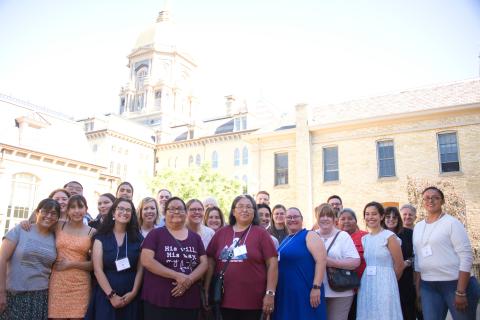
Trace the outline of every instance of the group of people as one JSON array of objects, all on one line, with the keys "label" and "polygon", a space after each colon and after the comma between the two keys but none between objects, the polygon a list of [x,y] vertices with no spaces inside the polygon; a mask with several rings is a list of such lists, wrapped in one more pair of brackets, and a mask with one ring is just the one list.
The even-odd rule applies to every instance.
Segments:
[{"label": "group of people", "polygon": [[[343,207],[342,199],[337,194],[315,208],[316,223],[312,229],[304,228],[302,210],[277,204],[271,210],[268,191],[260,191],[256,196],[240,195],[233,199],[228,216],[224,216],[214,198],[185,200],[174,196],[166,189],[159,190],[156,198],[146,196],[136,208],[132,200],[134,189],[129,182],[121,182],[115,195],[106,192],[98,198],[98,214],[94,220],[90,214],[81,184],[73,180],[40,202],[30,218],[10,230],[4,237],[0,251],[0,319],[222,319],[227,320],[272,319],[276,320],[293,319],[445,319],[448,309],[454,319],[474,319],[479,296],[478,282],[470,274],[473,259],[471,245],[462,223],[441,209],[445,201],[443,192],[435,187],[427,187],[422,194],[426,217],[415,225],[417,209],[410,205],[384,208],[378,201],[365,204],[363,216],[368,232],[359,229],[355,211]],[[335,270],[342,270],[349,275],[353,273],[362,280],[354,287],[340,290],[332,283],[329,274]]]}]

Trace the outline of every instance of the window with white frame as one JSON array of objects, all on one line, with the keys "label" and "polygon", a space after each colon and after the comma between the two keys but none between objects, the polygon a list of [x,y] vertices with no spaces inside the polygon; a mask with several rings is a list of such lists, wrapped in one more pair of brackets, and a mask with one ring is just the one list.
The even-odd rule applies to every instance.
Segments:
[{"label": "window with white frame", "polygon": [[438,141],[438,148],[440,164],[440,172],[453,172],[460,171],[458,148],[457,136],[456,132],[449,132],[447,133],[440,133],[437,135]]},{"label": "window with white frame", "polygon": [[248,163],[248,149],[245,145],[242,150],[242,163],[243,165],[247,165]]},{"label": "window with white frame", "polygon": [[339,176],[338,153],[338,146],[332,147],[323,147],[323,170],[324,182],[333,181],[339,181]]},{"label": "window with white frame", "polygon": [[212,168],[218,168],[218,153],[215,151],[213,151],[212,155],[211,164]]},{"label": "window with white frame", "polygon": [[377,141],[377,148],[378,170],[378,178],[387,177],[393,177],[396,175],[395,168],[394,148],[394,144],[393,140],[385,140],[381,141]]},{"label": "window with white frame", "polygon": [[274,155],[274,180],[275,186],[288,184],[288,153],[278,153]]},{"label": "window with white frame", "polygon": [[240,151],[237,147],[234,151],[234,166],[239,166],[240,164]]}]

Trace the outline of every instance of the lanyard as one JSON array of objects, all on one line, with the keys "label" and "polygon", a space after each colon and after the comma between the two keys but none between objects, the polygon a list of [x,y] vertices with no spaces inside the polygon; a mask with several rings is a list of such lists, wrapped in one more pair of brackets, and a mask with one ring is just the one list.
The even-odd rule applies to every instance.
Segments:
[{"label": "lanyard", "polygon": [[[245,238],[243,242],[243,245],[245,245],[250,231],[252,225],[250,223],[250,225],[247,231]],[[236,233],[232,225],[233,236],[232,237],[232,245],[233,243],[233,242],[235,238],[235,233]],[[239,238],[238,242],[242,241],[241,240],[241,238]],[[237,244],[240,245],[240,243]]]},{"label": "lanyard", "polygon": [[[126,252],[125,256],[127,259],[128,255],[127,251],[128,249],[128,236],[126,232],[125,234],[125,244],[126,248],[125,252]],[[116,241],[115,242],[117,246],[117,253],[115,261],[118,261],[119,249],[120,249]]]},{"label": "lanyard", "polygon": [[278,253],[280,254],[282,250],[284,250],[287,246],[293,239],[296,235],[306,229],[303,229],[298,231],[294,234],[287,237],[289,238],[283,242],[282,243],[278,249]]},{"label": "lanyard", "polygon": [[428,235],[428,237],[425,242],[424,239],[424,237],[427,226],[427,223],[425,219],[425,225],[423,229],[422,234],[421,241],[422,245],[426,245],[429,241],[431,236],[435,230],[435,229],[438,224],[437,222],[444,216],[444,213],[442,213],[436,221],[431,224],[434,224],[432,230]]}]

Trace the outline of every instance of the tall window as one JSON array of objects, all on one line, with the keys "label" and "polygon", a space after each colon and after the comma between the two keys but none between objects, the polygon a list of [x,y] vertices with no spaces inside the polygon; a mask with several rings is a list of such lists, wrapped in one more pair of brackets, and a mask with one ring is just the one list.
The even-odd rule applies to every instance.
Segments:
[{"label": "tall window", "polygon": [[277,153],[279,154],[275,154],[274,164],[275,170],[274,174],[275,176],[275,185],[283,185],[288,184],[288,153]]},{"label": "tall window", "polygon": [[247,165],[248,163],[248,148],[245,146],[242,150],[242,163],[243,165]]},{"label": "tall window", "polygon": [[377,141],[377,147],[378,169],[378,175],[381,179],[381,177],[393,177],[396,175],[395,172],[394,146],[393,140],[386,140],[384,141]]},{"label": "tall window", "polygon": [[240,152],[238,148],[237,147],[234,151],[234,166],[239,166],[240,164]]},{"label": "tall window", "polygon": [[247,175],[243,175],[242,178],[243,189],[243,193],[246,194],[248,191],[248,179]]},{"label": "tall window", "polygon": [[200,166],[201,162],[201,158],[199,154],[197,154],[195,160],[196,165],[199,166]]},{"label": "tall window", "polygon": [[456,132],[452,132],[448,133],[444,133],[438,134],[438,146],[440,162],[440,166],[441,172],[451,172],[460,171],[458,150],[457,137]]},{"label": "tall window", "polygon": [[323,148],[323,164],[324,182],[333,181],[338,181],[339,179],[338,153],[338,147],[329,147]]},{"label": "tall window", "polygon": [[193,161],[193,156],[191,155],[190,154],[188,162],[188,166],[191,166],[192,165],[194,160]]},{"label": "tall window", "polygon": [[211,162],[212,168],[218,168],[218,154],[215,150],[212,154],[212,157]]},{"label": "tall window", "polygon": [[10,199],[6,214],[4,230],[5,233],[16,224],[23,220],[28,219],[28,217],[34,208],[39,181],[37,177],[28,173],[20,173],[13,175]]}]

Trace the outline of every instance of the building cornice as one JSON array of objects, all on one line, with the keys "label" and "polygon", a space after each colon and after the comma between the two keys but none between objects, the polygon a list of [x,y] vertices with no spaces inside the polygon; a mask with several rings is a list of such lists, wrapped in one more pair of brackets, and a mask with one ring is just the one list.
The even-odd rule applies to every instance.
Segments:
[{"label": "building cornice", "polygon": [[111,136],[117,138],[149,148],[154,149],[156,145],[154,143],[150,143],[130,136],[123,134],[113,130],[107,129],[102,129],[100,130],[92,131],[86,133],[87,139],[104,138],[106,135]]},{"label": "building cornice", "polygon": [[208,136],[192,139],[162,144],[157,145],[157,150],[161,151],[166,150],[176,149],[189,147],[204,146],[204,145],[219,142],[238,140],[244,139],[245,136],[249,135],[259,129],[249,129],[251,130],[246,130],[226,133]]},{"label": "building cornice", "polygon": [[54,155],[33,150],[10,145],[6,144],[0,143],[0,156],[3,160],[5,154],[15,156],[20,158],[44,162],[45,163],[58,165],[74,169],[78,169],[86,171],[99,172],[106,169],[106,167],[101,166],[89,163],[67,158]]}]

